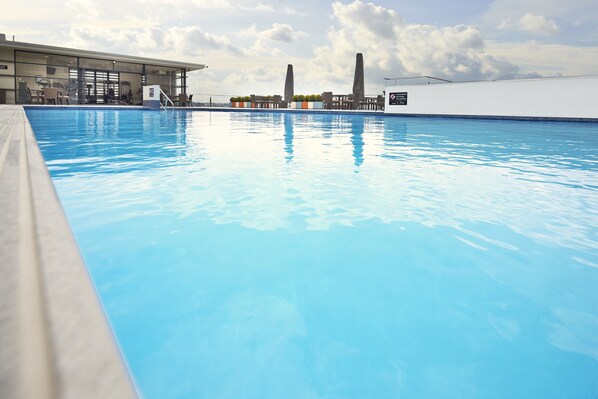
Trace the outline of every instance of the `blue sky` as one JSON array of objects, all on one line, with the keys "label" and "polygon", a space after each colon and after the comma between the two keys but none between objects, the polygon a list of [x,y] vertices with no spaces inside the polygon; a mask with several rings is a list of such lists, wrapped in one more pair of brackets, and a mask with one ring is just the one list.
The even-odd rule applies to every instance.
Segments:
[{"label": "blue sky", "polygon": [[209,70],[193,73],[189,80],[190,92],[228,95],[282,94],[287,63],[294,64],[296,93],[347,92],[351,91],[355,52],[364,52],[367,94],[378,94],[384,89],[383,77],[430,75],[456,80],[496,79],[535,76],[598,74],[598,0],[463,0],[456,2],[433,0],[322,1],[318,0],[289,1],[285,0],[68,0],[49,2],[45,0],[4,0],[0,31],[21,41],[178,60],[209,64]]}]

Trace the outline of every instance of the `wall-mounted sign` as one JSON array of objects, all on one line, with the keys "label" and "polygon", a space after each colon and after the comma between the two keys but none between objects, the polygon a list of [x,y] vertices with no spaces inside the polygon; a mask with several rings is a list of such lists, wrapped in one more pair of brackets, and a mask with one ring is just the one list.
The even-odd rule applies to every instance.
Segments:
[{"label": "wall-mounted sign", "polygon": [[407,92],[398,92],[394,93],[390,93],[389,96],[389,105],[407,105]]},{"label": "wall-mounted sign", "polygon": [[8,65],[4,65],[0,64],[0,70],[6,70],[8,69]]}]

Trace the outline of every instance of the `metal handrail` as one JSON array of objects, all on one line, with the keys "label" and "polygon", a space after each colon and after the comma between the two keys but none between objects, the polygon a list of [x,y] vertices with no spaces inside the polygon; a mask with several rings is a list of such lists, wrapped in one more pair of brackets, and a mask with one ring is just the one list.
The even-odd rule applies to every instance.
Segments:
[{"label": "metal handrail", "polygon": [[451,83],[455,83],[452,81],[448,80],[431,76],[415,76],[411,77],[407,77],[389,78],[384,78],[385,82],[385,86],[389,86],[388,85],[390,81],[394,81],[395,86],[396,85],[396,81],[400,80],[404,80],[425,79],[430,79],[435,80],[440,82]]},{"label": "metal handrail", "polygon": [[173,102],[164,91],[160,88],[160,92],[164,97],[165,99],[164,104],[163,105],[161,101],[160,104],[161,109],[167,110],[166,105],[167,105],[169,101],[173,110],[174,110],[174,104]]}]

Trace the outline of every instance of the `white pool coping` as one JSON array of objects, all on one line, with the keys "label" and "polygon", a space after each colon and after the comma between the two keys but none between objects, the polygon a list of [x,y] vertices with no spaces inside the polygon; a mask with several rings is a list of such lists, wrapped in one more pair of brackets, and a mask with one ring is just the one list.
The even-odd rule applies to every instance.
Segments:
[{"label": "white pool coping", "polygon": [[16,105],[0,105],[0,398],[65,398],[69,399],[94,398],[134,398],[138,396],[86,268],[59,200],[23,107]]}]

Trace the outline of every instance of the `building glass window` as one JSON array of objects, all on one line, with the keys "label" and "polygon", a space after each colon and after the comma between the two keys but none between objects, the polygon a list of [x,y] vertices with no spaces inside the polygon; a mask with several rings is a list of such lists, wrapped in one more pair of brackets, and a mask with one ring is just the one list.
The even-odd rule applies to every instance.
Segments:
[{"label": "building glass window", "polygon": [[41,76],[48,80],[55,79],[68,79],[69,69],[68,67],[53,66],[45,65],[31,64],[27,64],[17,63],[16,74],[18,76]]},{"label": "building glass window", "polygon": [[47,65],[58,66],[76,66],[77,61],[76,57],[57,55],[39,53],[31,52],[20,51],[16,51],[16,63],[27,63]]},{"label": "building glass window", "polygon": [[77,58],[69,56],[57,55],[23,51],[15,51],[15,57],[16,61],[15,68],[16,82],[16,103],[27,103],[29,100],[29,93],[33,91],[39,91],[46,87],[57,88],[64,92],[68,92],[70,86],[69,81],[69,69],[77,66]]},{"label": "building glass window", "polygon": [[108,71],[112,71],[114,67],[114,63],[112,60],[108,60],[85,58],[79,58],[79,67],[84,69],[99,70]]},{"label": "building glass window", "polygon": [[183,86],[182,88],[182,82],[181,77],[182,71],[180,68],[149,65],[146,65],[146,81],[147,85],[160,85],[163,91],[169,96],[174,96],[185,91]]},{"label": "building glass window", "polygon": [[141,74],[143,71],[143,65],[141,64],[128,63],[116,61],[114,64],[114,70],[116,71],[128,73],[136,73]]}]

